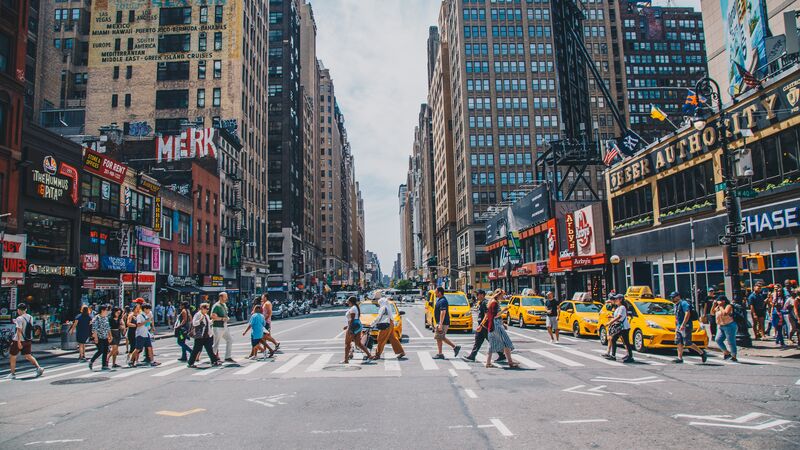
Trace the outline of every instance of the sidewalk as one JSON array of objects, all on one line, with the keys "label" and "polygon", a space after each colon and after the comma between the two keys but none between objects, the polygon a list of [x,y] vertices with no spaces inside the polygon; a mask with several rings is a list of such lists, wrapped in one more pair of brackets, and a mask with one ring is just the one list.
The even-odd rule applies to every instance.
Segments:
[{"label": "sidewalk", "polygon": [[[774,337],[768,337],[769,340],[753,340],[753,346],[748,348],[739,346],[737,348],[739,356],[750,357],[783,358],[796,358],[800,359],[800,349],[797,345],[792,343],[787,339],[786,340],[789,345],[783,348],[776,346],[774,341]],[[715,342],[711,341],[708,348],[715,351],[720,351]]]}]

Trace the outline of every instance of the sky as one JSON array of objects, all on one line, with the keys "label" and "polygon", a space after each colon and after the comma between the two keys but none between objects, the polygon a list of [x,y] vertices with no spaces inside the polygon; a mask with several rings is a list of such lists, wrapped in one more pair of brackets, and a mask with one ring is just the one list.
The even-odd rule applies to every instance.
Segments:
[{"label": "sky", "polygon": [[[437,24],[440,0],[309,0],[313,7],[318,30],[317,43],[317,56],[331,72],[339,105],[343,112],[355,162],[356,173],[365,203],[366,249],[378,254],[383,274],[390,274],[400,246],[398,188],[405,180],[421,103],[427,100],[427,73],[426,44],[429,26]],[[699,10],[699,0],[674,0],[673,6],[693,6]],[[666,5],[664,0],[653,2],[658,5]]]}]

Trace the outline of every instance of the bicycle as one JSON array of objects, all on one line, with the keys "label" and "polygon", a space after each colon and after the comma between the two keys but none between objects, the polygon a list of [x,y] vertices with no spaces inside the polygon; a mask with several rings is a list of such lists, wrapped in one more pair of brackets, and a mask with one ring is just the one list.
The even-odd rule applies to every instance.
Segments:
[{"label": "bicycle", "polygon": [[12,343],[12,339],[14,334],[11,330],[7,329],[2,329],[0,332],[0,358],[4,358],[8,357],[9,350]]}]

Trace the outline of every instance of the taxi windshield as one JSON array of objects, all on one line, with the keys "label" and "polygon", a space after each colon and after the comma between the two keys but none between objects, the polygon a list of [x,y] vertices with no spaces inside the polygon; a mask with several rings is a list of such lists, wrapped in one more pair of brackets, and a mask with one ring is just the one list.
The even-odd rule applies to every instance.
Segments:
[{"label": "taxi windshield", "polygon": [[447,301],[449,306],[467,306],[468,304],[466,297],[462,294],[449,293],[445,293],[445,297]]},{"label": "taxi windshield", "polygon": [[362,303],[358,306],[360,306],[360,310],[361,314],[377,314],[378,312],[378,305],[374,303]]},{"label": "taxi windshield", "polygon": [[544,299],[540,297],[522,297],[521,302],[521,306],[544,306]]},{"label": "taxi windshield", "polygon": [[601,309],[601,305],[596,303],[575,303],[576,312],[585,313],[590,313],[599,312]]},{"label": "taxi windshield", "polygon": [[649,302],[644,301],[640,302],[635,302],[636,306],[642,314],[647,315],[672,315],[674,312],[674,304],[667,302]]}]

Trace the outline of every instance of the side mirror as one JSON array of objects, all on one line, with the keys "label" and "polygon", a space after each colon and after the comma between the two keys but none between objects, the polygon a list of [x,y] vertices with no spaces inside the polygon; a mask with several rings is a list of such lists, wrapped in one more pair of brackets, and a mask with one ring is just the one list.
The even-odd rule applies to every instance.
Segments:
[{"label": "side mirror", "polygon": [[399,315],[403,316],[404,315],[407,313],[404,311],[399,311]]}]

